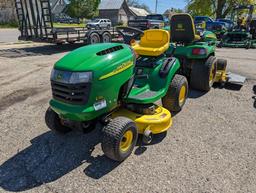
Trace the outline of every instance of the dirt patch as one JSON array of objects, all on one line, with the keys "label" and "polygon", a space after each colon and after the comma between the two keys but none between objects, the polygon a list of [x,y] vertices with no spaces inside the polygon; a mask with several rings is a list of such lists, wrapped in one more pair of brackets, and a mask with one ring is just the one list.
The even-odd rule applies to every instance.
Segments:
[{"label": "dirt patch", "polygon": [[43,67],[39,68],[36,69],[23,74],[23,75],[17,77],[11,80],[9,80],[0,84],[0,86],[5,86],[13,83],[14,82],[15,82],[26,77],[31,74],[35,72],[37,72],[43,69]]},{"label": "dirt patch", "polygon": [[13,92],[8,95],[1,98],[0,101],[0,111],[2,111],[15,104],[26,100],[28,98],[46,90],[47,89],[35,88],[27,88],[23,89],[17,90]]}]

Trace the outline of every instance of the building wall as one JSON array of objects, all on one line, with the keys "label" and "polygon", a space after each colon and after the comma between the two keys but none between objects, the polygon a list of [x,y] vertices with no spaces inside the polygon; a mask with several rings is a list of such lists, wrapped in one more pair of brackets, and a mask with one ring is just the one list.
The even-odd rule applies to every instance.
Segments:
[{"label": "building wall", "polygon": [[0,0],[0,23],[5,23],[9,22],[16,21],[16,12],[14,0]]},{"label": "building wall", "polygon": [[118,23],[127,24],[128,22],[128,18],[127,14],[123,8],[119,10],[118,17],[119,18]]},{"label": "building wall", "polygon": [[119,14],[119,10],[99,10],[99,17],[101,18],[105,18],[110,19],[113,25],[117,25],[119,22],[119,16],[118,18]]}]

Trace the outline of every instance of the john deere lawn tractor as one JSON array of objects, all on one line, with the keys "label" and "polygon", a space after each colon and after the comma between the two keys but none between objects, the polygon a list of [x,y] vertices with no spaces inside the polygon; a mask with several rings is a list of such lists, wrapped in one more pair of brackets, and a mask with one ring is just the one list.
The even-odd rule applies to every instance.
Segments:
[{"label": "john deere lawn tractor", "polygon": [[[51,74],[52,98],[50,102],[50,106],[46,113],[45,119],[48,127],[52,130],[61,133],[65,133],[69,131],[73,128],[80,128],[86,131],[97,124],[103,126],[101,146],[105,155],[114,160],[122,161],[130,155],[136,143],[139,134],[143,134],[143,142],[150,143],[153,135],[167,131],[172,124],[171,111],[180,111],[185,103],[188,92],[188,87],[186,77],[176,74],[180,68],[180,63],[176,58],[167,56],[166,52],[169,46],[170,37],[168,32],[164,30],[149,30],[144,33],[139,44],[135,48],[137,59],[133,49],[129,46],[125,44],[115,43],[98,44],[82,47],[66,55],[55,64]],[[162,107],[154,103],[162,99]]]},{"label": "john deere lawn tractor", "polygon": [[196,31],[192,17],[188,14],[178,14],[172,16],[170,24],[171,28],[170,34],[171,34],[171,42],[168,52],[175,57],[179,59],[181,67],[177,73],[184,75],[189,81],[190,86],[195,89],[203,91],[209,91],[215,82],[219,82],[223,84],[227,82],[238,84],[242,84],[245,79],[237,75],[230,73],[226,73],[227,61],[222,59],[217,59],[215,55],[216,43],[216,35],[211,32],[207,31],[203,31],[200,33],[196,32]]},{"label": "john deere lawn tractor", "polygon": [[[254,7],[253,5],[242,5],[235,7],[233,10],[232,16],[232,20],[237,22],[237,24],[233,29],[233,30],[228,32],[224,34],[219,44],[218,43],[218,47],[223,47],[242,48],[248,48],[246,49],[252,48],[256,48],[256,40],[254,36],[253,38],[253,33],[251,33],[254,26],[255,25],[252,19],[252,18]],[[242,11],[244,11],[247,10],[247,15],[245,16]]]},{"label": "john deere lawn tractor", "polygon": [[193,88],[204,91],[209,91],[214,83],[217,72],[217,60],[215,56],[216,40],[216,35],[213,33],[208,31],[204,31],[201,33],[196,34],[196,31],[192,17],[188,14],[176,14],[171,19],[171,42],[169,49],[170,53],[174,53],[174,56],[178,58],[181,63],[181,67],[179,73],[185,75],[189,80],[190,86]]}]

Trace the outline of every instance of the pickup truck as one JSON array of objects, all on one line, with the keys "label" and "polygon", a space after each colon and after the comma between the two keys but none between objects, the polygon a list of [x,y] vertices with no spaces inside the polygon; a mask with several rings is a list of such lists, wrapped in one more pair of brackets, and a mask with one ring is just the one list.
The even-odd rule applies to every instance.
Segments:
[{"label": "pickup truck", "polygon": [[151,15],[147,15],[145,19],[131,20],[128,21],[128,26],[130,27],[137,28],[142,30],[153,29],[160,29],[164,28],[166,22],[167,24],[168,20],[163,15],[159,14],[149,14]]}]

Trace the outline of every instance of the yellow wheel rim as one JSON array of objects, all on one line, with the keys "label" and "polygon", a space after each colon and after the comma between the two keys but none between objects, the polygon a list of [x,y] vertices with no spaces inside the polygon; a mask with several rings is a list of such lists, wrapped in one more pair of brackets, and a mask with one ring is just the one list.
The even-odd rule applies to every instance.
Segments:
[{"label": "yellow wheel rim", "polygon": [[214,71],[215,73],[215,66],[213,62],[210,73],[209,82],[211,84],[213,82],[215,74]]},{"label": "yellow wheel rim", "polygon": [[186,89],[185,85],[183,85],[180,90],[179,97],[179,103],[181,106],[184,102],[186,97]]},{"label": "yellow wheel rim", "polygon": [[133,138],[133,134],[131,130],[129,130],[125,132],[123,136],[121,141],[120,142],[120,149],[123,153],[124,152],[128,151],[132,144]]}]

